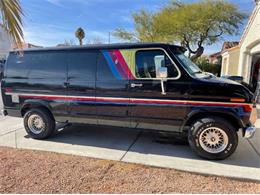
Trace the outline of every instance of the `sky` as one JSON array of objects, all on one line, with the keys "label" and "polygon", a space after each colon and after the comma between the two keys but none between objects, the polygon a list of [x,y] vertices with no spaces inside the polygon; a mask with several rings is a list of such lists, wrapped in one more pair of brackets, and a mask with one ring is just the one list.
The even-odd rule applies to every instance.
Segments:
[{"label": "sky", "polygon": [[[25,42],[46,47],[53,46],[63,43],[66,41],[71,41],[77,44],[78,42],[75,37],[75,32],[78,27],[82,27],[85,31],[86,35],[85,43],[90,43],[94,40],[99,40],[105,43],[108,43],[109,37],[109,32],[113,32],[118,27],[131,31],[134,27],[133,21],[131,15],[135,12],[144,9],[155,12],[168,3],[169,3],[169,0],[21,0],[22,6],[24,10],[24,28]],[[239,41],[241,35],[244,27],[241,27],[240,35],[236,36],[225,36],[223,40],[211,46],[207,46],[205,50],[206,55],[219,51],[221,48],[223,41]],[[241,11],[245,12],[250,15],[254,7],[254,0],[228,0],[237,5]],[[113,43],[122,41],[112,36],[111,37],[111,42]],[[194,2],[198,0],[181,0],[184,2]]]}]

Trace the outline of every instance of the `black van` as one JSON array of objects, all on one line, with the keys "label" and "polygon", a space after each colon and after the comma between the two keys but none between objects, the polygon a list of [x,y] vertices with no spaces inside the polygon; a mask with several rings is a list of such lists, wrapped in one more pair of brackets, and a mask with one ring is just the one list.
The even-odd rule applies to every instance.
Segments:
[{"label": "black van", "polygon": [[4,64],[5,63],[4,60],[0,60],[0,82],[3,76]]},{"label": "black van", "polygon": [[124,44],[96,45],[84,47],[53,48],[26,50],[21,55],[11,51],[5,65],[4,76],[1,87],[4,105],[4,115],[24,118],[24,125],[27,132],[33,139],[46,139],[54,132],[56,122],[96,124],[97,125],[106,125],[153,130],[184,135],[188,138],[191,147],[202,157],[209,159],[223,159],[231,155],[236,149],[238,142],[238,131],[242,130],[244,138],[251,138],[256,130],[250,118],[253,107],[253,95],[247,88],[236,82],[230,80],[218,78],[202,71],[183,54],[185,50],[181,47],[167,44],[155,43],[145,43],[141,44]]}]

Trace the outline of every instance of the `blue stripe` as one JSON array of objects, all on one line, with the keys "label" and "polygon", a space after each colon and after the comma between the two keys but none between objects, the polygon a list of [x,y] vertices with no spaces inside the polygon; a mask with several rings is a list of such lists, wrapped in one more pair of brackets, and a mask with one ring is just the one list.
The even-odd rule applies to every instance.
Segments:
[{"label": "blue stripe", "polygon": [[110,53],[106,51],[102,51],[102,53],[106,60],[113,74],[118,80],[122,80],[122,78],[120,74],[116,68],[114,63],[109,54]]}]

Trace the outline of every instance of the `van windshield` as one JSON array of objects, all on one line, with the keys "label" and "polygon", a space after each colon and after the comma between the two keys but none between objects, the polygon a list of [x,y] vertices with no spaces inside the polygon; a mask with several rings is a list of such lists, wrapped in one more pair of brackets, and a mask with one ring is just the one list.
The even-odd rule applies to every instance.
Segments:
[{"label": "van windshield", "polygon": [[205,76],[205,73],[193,62],[185,55],[181,49],[176,48],[172,48],[174,49],[171,49],[173,53],[179,62],[189,73],[190,74],[194,76],[199,76],[199,74]]}]

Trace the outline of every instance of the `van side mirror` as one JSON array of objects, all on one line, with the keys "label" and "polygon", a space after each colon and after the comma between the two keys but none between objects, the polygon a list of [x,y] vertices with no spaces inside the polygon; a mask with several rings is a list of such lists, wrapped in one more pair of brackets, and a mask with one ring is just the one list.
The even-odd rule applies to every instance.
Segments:
[{"label": "van side mirror", "polygon": [[157,78],[160,78],[161,80],[161,85],[162,93],[160,94],[165,95],[166,95],[164,81],[167,81],[168,74],[168,70],[167,67],[160,67],[158,70]]},{"label": "van side mirror", "polygon": [[164,79],[168,77],[168,71],[167,67],[161,67],[158,69],[158,73],[157,78],[159,78]]}]

